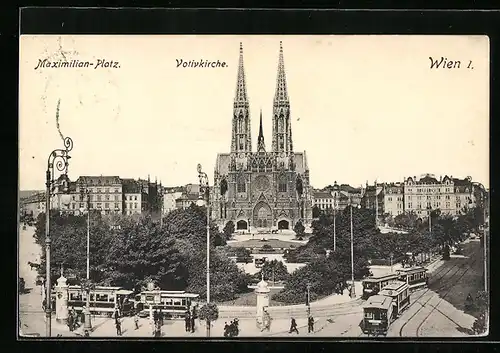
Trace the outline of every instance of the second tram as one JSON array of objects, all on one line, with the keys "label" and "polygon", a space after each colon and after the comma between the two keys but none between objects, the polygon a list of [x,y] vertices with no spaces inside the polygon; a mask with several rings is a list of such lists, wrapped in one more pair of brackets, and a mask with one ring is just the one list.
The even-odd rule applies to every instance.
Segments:
[{"label": "second tram", "polygon": [[[134,291],[127,290],[120,287],[115,287],[97,286],[90,291],[89,304],[91,314],[99,316],[110,316],[118,309],[123,317],[133,314],[134,304],[132,295]],[[78,313],[82,311],[87,302],[87,292],[78,285],[73,285],[68,287],[68,307],[74,309]]]},{"label": "second tram", "polygon": [[399,276],[397,273],[390,273],[392,274],[387,274],[380,276],[375,276],[367,278],[362,281],[363,291],[362,299],[366,299],[371,296],[376,295],[380,291],[386,286],[393,281],[398,280]]},{"label": "second tram", "polygon": [[399,280],[408,284],[411,291],[415,290],[419,288],[426,287],[428,283],[427,268],[419,266],[415,267],[409,268],[402,268],[397,271],[399,275]]}]

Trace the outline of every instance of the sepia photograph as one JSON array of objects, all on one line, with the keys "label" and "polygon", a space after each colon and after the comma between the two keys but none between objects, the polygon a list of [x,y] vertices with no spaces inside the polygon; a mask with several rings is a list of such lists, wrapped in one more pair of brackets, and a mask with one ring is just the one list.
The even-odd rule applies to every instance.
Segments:
[{"label": "sepia photograph", "polygon": [[489,334],[489,204],[490,44],[487,35],[21,35],[19,45],[18,298],[18,338],[102,339],[115,338],[296,338],[475,338]]}]

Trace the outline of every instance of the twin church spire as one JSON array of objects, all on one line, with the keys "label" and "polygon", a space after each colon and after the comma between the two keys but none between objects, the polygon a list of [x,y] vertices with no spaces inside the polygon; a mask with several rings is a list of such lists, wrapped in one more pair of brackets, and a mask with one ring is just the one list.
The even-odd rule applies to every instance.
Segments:
[{"label": "twin church spire", "polygon": [[[286,82],[283,53],[282,42],[280,44],[276,89],[273,101],[272,134],[272,152],[283,152],[288,153],[293,152],[292,136],[291,131],[290,108]],[[231,152],[244,153],[248,153],[252,152],[251,129],[249,107],[249,101],[247,93],[245,72],[244,71],[243,48],[240,42],[239,60],[236,91],[234,100],[233,113]],[[258,135],[257,148],[258,152],[265,152],[265,147],[262,124],[262,109],[260,114],[259,137]]]}]

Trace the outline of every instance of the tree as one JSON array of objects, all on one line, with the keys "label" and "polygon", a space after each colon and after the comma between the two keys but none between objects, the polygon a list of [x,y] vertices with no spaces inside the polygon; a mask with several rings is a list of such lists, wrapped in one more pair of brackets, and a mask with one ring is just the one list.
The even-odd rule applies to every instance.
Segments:
[{"label": "tree", "polygon": [[484,291],[477,292],[475,303],[476,309],[479,313],[479,317],[474,321],[472,329],[475,334],[482,334],[486,332],[488,327],[488,324],[486,320],[486,314],[489,309],[488,302],[488,293]]},{"label": "tree", "polygon": [[280,281],[284,281],[288,279],[289,274],[287,268],[283,262],[282,262],[275,259],[270,261],[266,261],[260,271],[254,275],[254,279],[259,279],[263,276],[266,280]]},{"label": "tree", "polygon": [[212,303],[207,303],[202,306],[199,311],[199,318],[207,323],[207,335],[209,338],[210,334],[210,329],[211,323],[217,320],[219,316],[219,312],[218,308],[216,304],[211,302]]},{"label": "tree", "polygon": [[145,285],[148,280],[152,279],[161,288],[169,290],[180,290],[186,287],[188,271],[183,264],[181,254],[175,246],[175,239],[156,223],[147,218],[138,223],[130,222],[121,225],[121,229],[113,236],[113,245],[103,266],[107,274],[107,281],[110,285],[121,286],[128,288],[134,288],[139,285]]},{"label": "tree", "polygon": [[225,226],[223,230],[223,234],[224,234],[226,240],[231,238],[233,234],[235,231],[235,226],[233,222],[232,221],[228,221]]},{"label": "tree", "polygon": [[301,221],[299,221],[295,224],[294,229],[294,230],[297,236],[299,237],[304,236],[305,232],[305,228]]},{"label": "tree", "polygon": [[394,217],[394,225],[397,227],[404,229],[415,229],[417,224],[418,216],[415,212],[411,211],[413,212],[408,212],[402,213]]},{"label": "tree", "polygon": [[320,215],[320,210],[318,206],[314,205],[312,208],[312,217],[314,218],[318,218]]}]

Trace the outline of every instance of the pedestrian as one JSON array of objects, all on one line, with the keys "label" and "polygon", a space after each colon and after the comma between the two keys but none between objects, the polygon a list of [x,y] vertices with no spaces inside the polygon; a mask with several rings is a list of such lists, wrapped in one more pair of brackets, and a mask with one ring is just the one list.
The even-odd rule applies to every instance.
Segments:
[{"label": "pedestrian", "polygon": [[292,316],[291,320],[291,324],[290,328],[289,333],[296,332],[298,335],[299,333],[297,326],[296,321]]},{"label": "pedestrian", "polygon": [[163,326],[164,321],[163,312],[162,314],[162,309],[160,308],[158,316],[159,321],[159,325],[162,326]]},{"label": "pedestrian", "polygon": [[67,323],[69,330],[71,333],[74,329],[74,324],[73,319],[74,321],[72,313],[70,312],[68,316]]},{"label": "pedestrian", "polygon": [[161,337],[161,327],[159,321],[160,320],[158,320],[155,326],[155,332],[154,336],[157,337]]},{"label": "pedestrian", "polygon": [[229,335],[229,327],[227,323],[228,322],[225,322],[224,327],[224,337],[228,337]]},{"label": "pedestrian", "polygon": [[196,315],[194,311],[193,312],[190,316],[190,325],[191,333],[194,333],[195,331],[195,323]]},{"label": "pedestrian", "polygon": [[116,327],[117,335],[120,336],[122,335],[121,326],[121,321],[119,317],[116,320]]},{"label": "pedestrian", "polygon": [[309,316],[308,321],[308,333],[310,333],[314,332],[314,318],[311,316]]},{"label": "pedestrian", "polygon": [[138,325],[139,319],[138,313],[136,310],[134,317],[135,330],[138,330],[139,328],[139,323]]},{"label": "pedestrian", "polygon": [[84,333],[84,337],[90,337],[89,331],[87,330],[85,330]]},{"label": "pedestrian", "polygon": [[191,330],[191,326],[190,328],[191,322],[191,317],[189,310],[186,310],[185,315],[185,330],[186,332],[190,332]]}]

